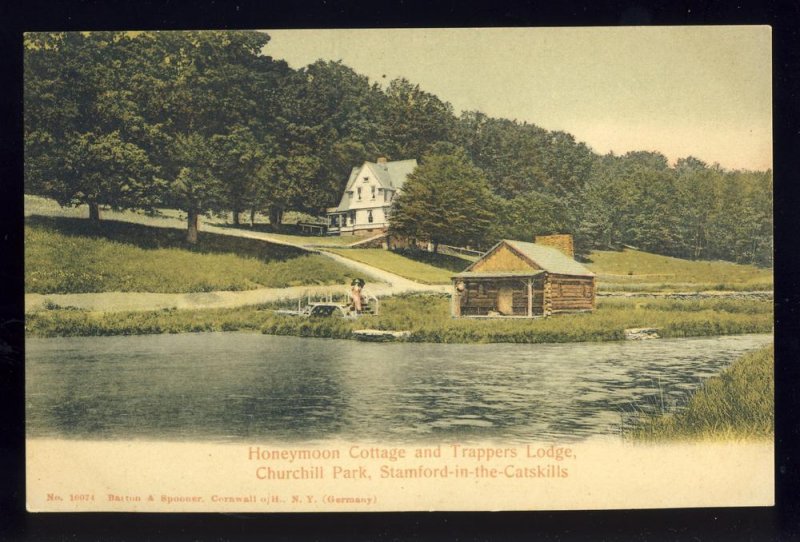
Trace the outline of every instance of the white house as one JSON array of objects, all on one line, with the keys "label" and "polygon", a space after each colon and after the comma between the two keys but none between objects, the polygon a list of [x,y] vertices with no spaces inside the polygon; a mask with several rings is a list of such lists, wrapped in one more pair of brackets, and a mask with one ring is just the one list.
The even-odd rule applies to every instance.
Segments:
[{"label": "white house", "polygon": [[384,158],[378,158],[376,162],[365,162],[362,166],[353,168],[338,207],[327,208],[328,226],[328,234],[368,236],[382,232],[388,228],[390,210],[394,197],[401,191],[407,177],[418,166],[415,159],[396,161],[388,161]]}]

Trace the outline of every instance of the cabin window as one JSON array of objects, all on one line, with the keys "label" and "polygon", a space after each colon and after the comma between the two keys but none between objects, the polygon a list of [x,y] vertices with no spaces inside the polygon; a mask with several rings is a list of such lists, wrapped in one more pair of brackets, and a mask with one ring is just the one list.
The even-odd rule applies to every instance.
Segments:
[{"label": "cabin window", "polygon": [[373,223],[373,215],[372,210],[369,210],[368,213],[367,217],[368,223]]},{"label": "cabin window", "polygon": [[360,200],[361,200],[362,193],[362,189],[363,188],[359,187],[357,189],[357,199]]}]

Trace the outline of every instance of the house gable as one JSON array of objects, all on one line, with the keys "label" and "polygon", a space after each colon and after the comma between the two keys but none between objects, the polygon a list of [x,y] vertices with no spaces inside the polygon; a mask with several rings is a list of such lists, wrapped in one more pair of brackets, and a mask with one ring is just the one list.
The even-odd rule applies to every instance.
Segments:
[{"label": "house gable", "polygon": [[340,212],[358,209],[373,209],[387,207],[391,204],[395,194],[402,188],[406,178],[418,164],[415,159],[381,163],[365,162],[359,167],[353,168],[338,206],[333,212]]},{"label": "house gable", "polygon": [[482,258],[469,267],[467,271],[474,272],[517,272],[536,271],[542,269],[513,249],[506,242],[501,242],[492,249]]}]

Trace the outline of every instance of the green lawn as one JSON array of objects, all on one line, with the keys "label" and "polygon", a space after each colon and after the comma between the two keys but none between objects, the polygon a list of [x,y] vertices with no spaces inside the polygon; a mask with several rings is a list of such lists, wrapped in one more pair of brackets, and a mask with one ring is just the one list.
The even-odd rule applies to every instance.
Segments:
[{"label": "green lawn", "polygon": [[610,251],[595,251],[590,254],[587,266],[598,275],[599,282],[608,289],[624,289],[629,286],[633,289],[668,289],[670,285],[679,288],[730,290],[772,290],[772,270],[752,266],[720,261],[692,261],[633,250],[626,249],[620,252]]},{"label": "green lawn", "polygon": [[195,292],[219,290],[245,290],[263,287],[281,287],[311,284],[347,284],[352,272],[345,267],[320,254],[309,254],[296,248],[250,239],[201,232],[198,244],[194,247],[184,242],[184,231],[108,220],[102,221],[97,229],[85,219],[36,217],[25,219],[25,279],[26,293],[77,293],[110,291],[169,292]]},{"label": "green lawn", "polygon": [[[771,269],[720,261],[691,261],[627,249],[621,252],[599,251],[591,253],[587,266],[598,275],[599,289],[606,291],[733,290],[771,290],[773,286]],[[452,275],[465,269],[471,262],[457,257],[420,251],[401,251],[395,252],[378,249],[341,249],[332,251],[347,257],[394,273],[410,279],[429,284],[449,283]]]},{"label": "green lawn", "polygon": [[713,439],[770,438],[774,433],[774,348],[770,346],[744,356],[736,361],[720,375],[709,379],[689,400],[685,408],[676,412],[644,417],[636,424],[630,434],[635,439],[649,441]]},{"label": "green lawn", "polygon": [[213,331],[258,330],[269,334],[340,338],[350,338],[352,330],[367,328],[411,331],[410,342],[473,343],[506,342],[530,343],[622,340],[624,329],[632,327],[659,327],[662,337],[675,337],[751,333],[769,333],[772,329],[772,304],[766,301],[744,300],[674,300],[652,299],[645,302],[626,299],[601,300],[597,311],[591,314],[563,314],[544,319],[527,320],[455,319],[450,317],[449,300],[446,296],[428,295],[394,296],[382,300],[379,315],[350,320],[339,318],[310,318],[276,315],[267,307],[246,307],[234,309],[173,310],[106,314],[64,309],[37,312],[26,315],[26,332],[33,336],[109,335]]},{"label": "green lawn", "polygon": [[326,249],[343,256],[396,274],[415,281],[427,284],[443,284],[450,283],[452,275],[462,270],[468,266],[469,262],[452,256],[436,255],[421,252],[414,254],[415,260],[408,256],[413,254],[409,252],[403,253],[380,249]]}]

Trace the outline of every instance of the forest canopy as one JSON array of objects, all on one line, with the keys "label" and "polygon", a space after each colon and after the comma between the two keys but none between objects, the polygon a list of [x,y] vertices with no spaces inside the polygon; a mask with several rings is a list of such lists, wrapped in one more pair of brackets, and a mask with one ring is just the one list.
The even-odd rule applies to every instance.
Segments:
[{"label": "forest canopy", "polygon": [[[319,215],[338,202],[352,167],[382,155],[392,160],[416,159],[421,163],[396,211],[398,232],[435,238],[436,242],[486,247],[503,238],[530,240],[537,234],[573,233],[578,252],[625,246],[689,259],[716,259],[772,265],[772,171],[731,171],[690,156],[671,164],[656,150],[600,155],[572,135],[474,111],[457,114],[446,100],[401,77],[382,87],[342,63],[320,60],[296,70],[269,55],[268,34],[254,31],[196,31],[190,32],[109,32],[29,33],[25,35],[24,88],[25,191],[55,199],[62,205],[88,204],[91,220],[100,220],[100,208],[129,209],[177,208],[187,213],[187,240],[197,239],[197,216],[212,212],[232,212],[236,223],[243,212],[265,212],[275,228],[289,210]],[[419,200],[438,186],[437,210]]]}]

